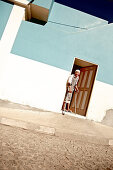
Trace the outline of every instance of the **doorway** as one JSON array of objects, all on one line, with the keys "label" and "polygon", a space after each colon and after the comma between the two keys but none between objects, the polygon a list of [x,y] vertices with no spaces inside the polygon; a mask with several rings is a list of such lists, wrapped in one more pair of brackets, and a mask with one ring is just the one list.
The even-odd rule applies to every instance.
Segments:
[{"label": "doorway", "polygon": [[91,95],[94,83],[96,76],[98,65],[92,63],[76,58],[75,57],[74,61],[71,74],[73,74],[74,73],[76,69],[80,69],[80,75],[78,83],[79,92],[78,93],[74,92],[73,93],[72,99],[70,104],[70,108],[74,114],[75,113],[83,116],[86,116],[87,111]]}]

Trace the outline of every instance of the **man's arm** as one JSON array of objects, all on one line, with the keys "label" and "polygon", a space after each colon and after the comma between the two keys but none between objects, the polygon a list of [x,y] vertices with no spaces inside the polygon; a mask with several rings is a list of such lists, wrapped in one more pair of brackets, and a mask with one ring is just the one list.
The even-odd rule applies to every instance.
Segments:
[{"label": "man's arm", "polygon": [[70,75],[68,78],[68,84],[72,85],[70,84],[72,84],[73,75]]},{"label": "man's arm", "polygon": [[78,86],[76,84],[75,87],[75,92],[79,92]]},{"label": "man's arm", "polygon": [[79,80],[79,76],[78,78],[77,76],[76,80],[75,84],[76,82],[75,87],[75,92],[79,92],[78,86],[77,85]]},{"label": "man's arm", "polygon": [[67,83],[67,91],[71,93],[72,91],[72,87],[71,89],[72,83],[73,74],[72,76],[71,74],[68,78]]}]

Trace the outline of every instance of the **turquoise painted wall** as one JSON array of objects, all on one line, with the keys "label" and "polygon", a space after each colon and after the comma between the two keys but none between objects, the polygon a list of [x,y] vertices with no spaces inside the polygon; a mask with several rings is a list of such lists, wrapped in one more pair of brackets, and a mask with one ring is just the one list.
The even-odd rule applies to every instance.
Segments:
[{"label": "turquoise painted wall", "polygon": [[[51,26],[54,23],[48,23],[44,26],[39,25],[23,21],[22,22],[12,50],[12,53],[28,58],[34,60],[54,66],[68,71],[71,71],[72,64],[75,56],[76,57],[86,60],[90,62],[93,62],[99,65],[99,69],[97,77],[97,80],[113,85],[113,78],[107,74],[112,72],[113,65],[113,56],[112,58],[113,52],[113,38],[112,34],[113,30],[113,24],[108,25],[108,24],[99,26],[95,28],[91,28],[91,29],[72,32],[71,28],[70,31],[65,30],[65,26],[63,29]],[[84,14],[84,19],[87,19],[86,20],[86,25],[89,25],[95,23],[95,18],[98,23],[98,21],[102,22],[103,21],[99,19],[92,16],[92,20],[88,20],[88,14],[86,18],[85,18],[86,14]],[[79,25],[84,26],[84,22],[82,18],[80,23],[80,19],[82,17],[81,13],[78,11],[80,14],[79,21]],[[70,26],[73,22],[77,27],[78,25],[78,21],[76,24],[74,19],[73,17],[74,22],[70,21],[70,18],[69,21]],[[51,18],[52,12],[49,19],[50,21],[50,17],[53,21],[54,19]],[[56,18],[58,18],[58,15],[56,13]],[[72,17],[70,14],[69,12],[69,16]],[[89,18],[91,17],[90,15]],[[67,18],[66,21],[67,23]]]},{"label": "turquoise painted wall", "polygon": [[9,18],[9,16],[13,7],[14,6],[10,4],[2,1],[0,1],[0,40],[1,38],[3,33],[6,25]]},{"label": "turquoise painted wall", "polygon": [[52,8],[51,13],[48,20],[48,24],[51,23],[51,27],[55,27],[54,28],[62,31],[71,32],[81,31],[86,30],[90,28],[98,27],[98,26],[107,24],[108,22],[108,21],[98,18],[83,12],[79,11],[75,9],[70,8],[66,6],[62,5],[58,3],[54,3],[53,7]]}]

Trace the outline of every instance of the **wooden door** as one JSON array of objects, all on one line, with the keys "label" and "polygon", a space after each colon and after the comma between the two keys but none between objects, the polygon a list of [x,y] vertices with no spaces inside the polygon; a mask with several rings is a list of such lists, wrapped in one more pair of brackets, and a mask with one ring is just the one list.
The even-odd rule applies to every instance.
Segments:
[{"label": "wooden door", "polygon": [[86,115],[86,113],[88,106],[90,98],[93,85],[95,78],[97,67],[98,66],[92,65],[94,66],[90,66],[82,68],[79,70],[81,71],[79,80],[78,84],[79,92],[77,93],[74,92],[72,99],[71,105],[70,107],[73,112],[84,116]]}]

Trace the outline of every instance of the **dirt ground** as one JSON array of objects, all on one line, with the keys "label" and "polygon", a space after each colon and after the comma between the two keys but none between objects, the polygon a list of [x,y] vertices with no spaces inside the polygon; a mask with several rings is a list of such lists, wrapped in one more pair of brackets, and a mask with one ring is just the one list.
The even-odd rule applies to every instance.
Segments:
[{"label": "dirt ground", "polygon": [[63,138],[38,133],[34,133],[23,129],[11,127],[9,126],[0,125],[0,170],[113,170],[113,147],[94,144],[92,143],[86,143],[85,141],[71,140],[73,139]]}]

